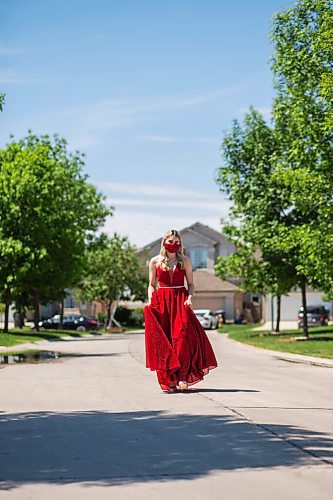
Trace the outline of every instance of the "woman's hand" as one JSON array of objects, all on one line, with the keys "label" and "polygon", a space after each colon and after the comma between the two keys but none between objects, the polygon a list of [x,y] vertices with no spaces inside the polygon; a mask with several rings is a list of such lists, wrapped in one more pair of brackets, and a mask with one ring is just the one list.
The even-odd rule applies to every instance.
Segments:
[{"label": "woman's hand", "polygon": [[189,307],[193,308],[192,301],[193,300],[189,297],[185,300],[184,305],[188,305]]}]

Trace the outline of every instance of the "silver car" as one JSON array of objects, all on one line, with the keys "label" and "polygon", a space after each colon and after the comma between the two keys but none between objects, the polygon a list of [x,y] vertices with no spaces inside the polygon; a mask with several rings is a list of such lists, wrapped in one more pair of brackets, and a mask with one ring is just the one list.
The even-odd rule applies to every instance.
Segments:
[{"label": "silver car", "polygon": [[193,311],[204,329],[216,329],[217,327],[217,322],[218,324],[217,318],[213,312],[214,311],[212,311],[208,309],[198,309]]},{"label": "silver car", "polygon": [[[328,326],[328,321],[329,313],[327,309],[323,306],[307,306],[307,322],[308,326]],[[304,311],[303,306],[300,306],[298,314],[298,328],[303,328],[304,316]]]}]

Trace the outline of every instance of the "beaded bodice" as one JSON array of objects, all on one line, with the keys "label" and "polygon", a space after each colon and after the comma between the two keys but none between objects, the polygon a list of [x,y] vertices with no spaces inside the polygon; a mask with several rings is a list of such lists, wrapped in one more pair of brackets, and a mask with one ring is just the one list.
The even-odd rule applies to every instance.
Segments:
[{"label": "beaded bodice", "polygon": [[157,276],[158,282],[160,287],[166,286],[170,287],[171,286],[184,286],[185,270],[180,267],[180,263],[178,263],[174,270],[163,270],[158,264],[157,269]]}]

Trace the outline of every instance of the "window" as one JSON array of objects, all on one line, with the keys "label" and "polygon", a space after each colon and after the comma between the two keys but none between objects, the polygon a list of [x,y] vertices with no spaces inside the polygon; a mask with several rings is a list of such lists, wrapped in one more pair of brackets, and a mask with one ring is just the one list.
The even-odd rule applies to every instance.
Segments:
[{"label": "window", "polygon": [[193,270],[200,268],[208,268],[208,248],[206,247],[195,247],[191,249],[190,254],[191,259],[193,268]]}]

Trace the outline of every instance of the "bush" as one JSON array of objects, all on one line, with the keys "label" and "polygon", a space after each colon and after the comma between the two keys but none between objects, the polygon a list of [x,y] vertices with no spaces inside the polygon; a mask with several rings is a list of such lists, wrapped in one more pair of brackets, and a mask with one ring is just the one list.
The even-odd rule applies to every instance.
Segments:
[{"label": "bush", "polygon": [[135,310],[131,311],[130,321],[129,325],[133,326],[137,326],[142,328],[144,321],[144,309],[142,308],[136,308]]},{"label": "bush", "polygon": [[99,312],[97,315],[99,323],[102,326],[104,326],[105,322],[106,316],[104,312]]},{"label": "bush", "polygon": [[115,320],[122,324],[129,324],[129,322],[131,314],[131,310],[128,309],[128,308],[121,306],[120,306],[116,309],[115,316]]}]

